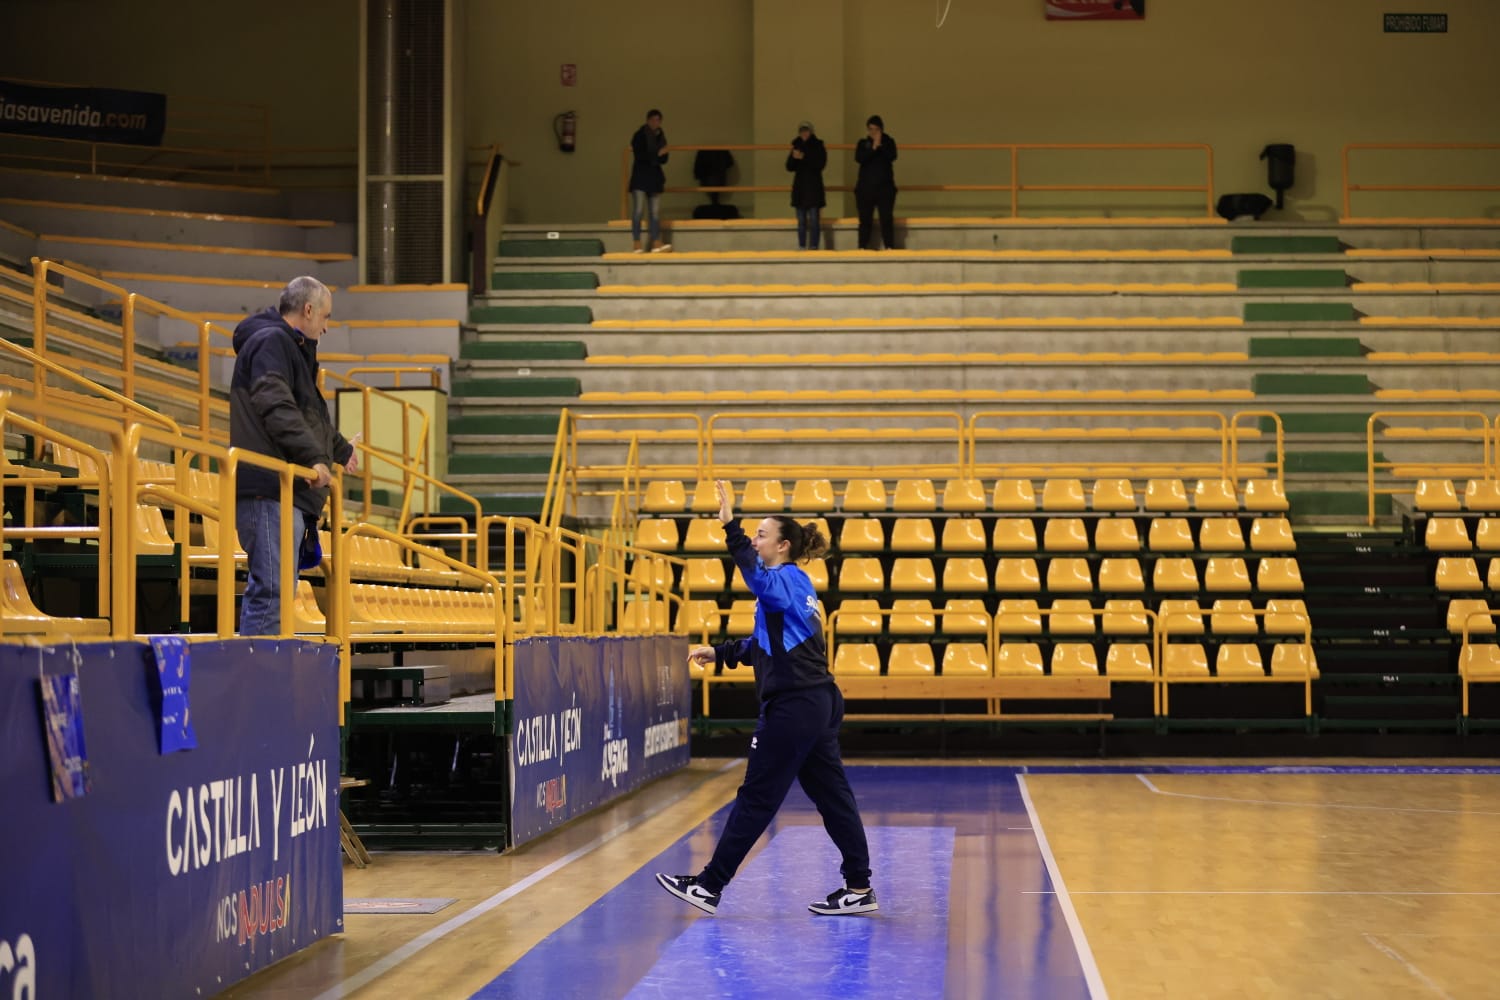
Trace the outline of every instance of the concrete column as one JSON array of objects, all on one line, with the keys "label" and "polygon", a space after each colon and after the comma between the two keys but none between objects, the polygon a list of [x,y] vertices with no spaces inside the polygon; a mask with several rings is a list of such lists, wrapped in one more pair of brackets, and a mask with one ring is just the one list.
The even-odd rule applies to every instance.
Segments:
[{"label": "concrete column", "polygon": [[[844,116],[844,0],[754,0],[753,73],[753,142],[778,144],[780,150],[755,154],[753,174],[742,160],[741,177],[753,176],[755,185],[789,185],[791,176],[784,169],[787,150],[801,120],[810,120],[825,143],[849,141]],[[787,193],[759,193],[753,196],[753,215],[758,218],[790,218],[794,215]],[[852,154],[831,149],[824,182],[830,186],[844,184]],[[844,208],[841,194],[830,191],[825,217],[838,217]]]}]

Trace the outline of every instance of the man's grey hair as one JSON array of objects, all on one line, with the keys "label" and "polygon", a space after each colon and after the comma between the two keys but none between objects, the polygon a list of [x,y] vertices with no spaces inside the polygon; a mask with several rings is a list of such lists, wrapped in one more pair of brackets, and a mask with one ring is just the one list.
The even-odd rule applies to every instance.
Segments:
[{"label": "man's grey hair", "polygon": [[284,316],[301,313],[307,304],[331,301],[331,293],[327,286],[315,278],[308,276],[300,276],[291,280],[286,286],[281,294],[279,308],[280,314]]}]

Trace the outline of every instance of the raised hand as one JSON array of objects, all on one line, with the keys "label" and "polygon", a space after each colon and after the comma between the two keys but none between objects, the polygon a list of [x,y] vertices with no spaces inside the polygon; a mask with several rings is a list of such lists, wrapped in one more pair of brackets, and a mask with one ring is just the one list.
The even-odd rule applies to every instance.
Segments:
[{"label": "raised hand", "polygon": [[732,508],[733,498],[733,491],[732,484],[726,480],[720,480],[716,482],[716,486],[720,503],[719,518],[722,524],[729,524],[733,519],[733,512]]}]

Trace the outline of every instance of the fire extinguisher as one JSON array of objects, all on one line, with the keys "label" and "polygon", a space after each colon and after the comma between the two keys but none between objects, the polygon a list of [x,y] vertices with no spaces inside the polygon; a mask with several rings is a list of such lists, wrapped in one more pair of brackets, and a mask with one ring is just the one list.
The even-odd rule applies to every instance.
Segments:
[{"label": "fire extinguisher", "polygon": [[569,111],[556,116],[553,124],[560,151],[567,153],[575,152],[577,118],[575,112]]}]

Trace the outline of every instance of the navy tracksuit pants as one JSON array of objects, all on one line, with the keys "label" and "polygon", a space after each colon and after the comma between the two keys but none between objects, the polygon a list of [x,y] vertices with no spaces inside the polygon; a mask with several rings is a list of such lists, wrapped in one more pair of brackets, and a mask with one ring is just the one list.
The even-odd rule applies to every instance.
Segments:
[{"label": "navy tracksuit pants", "polygon": [[847,886],[862,888],[870,886],[870,858],[863,824],[843,767],[838,742],[844,707],[842,694],[833,682],[812,687],[779,693],[764,701],[750,748],[746,773],[715,851],[699,878],[701,886],[717,893],[732,879],[741,863],[776,814],[794,780],[798,781],[821,815],[825,828],[842,855],[841,871]]}]

